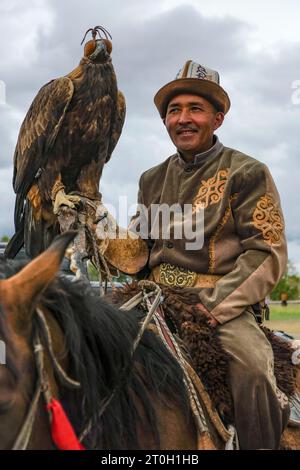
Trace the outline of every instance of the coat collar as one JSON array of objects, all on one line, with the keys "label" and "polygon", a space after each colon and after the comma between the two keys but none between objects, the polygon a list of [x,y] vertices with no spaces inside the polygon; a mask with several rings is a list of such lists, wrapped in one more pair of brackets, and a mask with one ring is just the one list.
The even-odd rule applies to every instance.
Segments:
[{"label": "coat collar", "polygon": [[213,146],[209,149],[201,153],[196,154],[194,158],[194,162],[193,163],[189,162],[189,163],[185,161],[179,151],[177,153],[178,159],[180,164],[184,166],[187,165],[191,166],[200,164],[207,160],[208,158],[212,158],[219,154],[223,149],[224,147],[222,143],[221,143],[216,135],[214,135],[214,142]]}]

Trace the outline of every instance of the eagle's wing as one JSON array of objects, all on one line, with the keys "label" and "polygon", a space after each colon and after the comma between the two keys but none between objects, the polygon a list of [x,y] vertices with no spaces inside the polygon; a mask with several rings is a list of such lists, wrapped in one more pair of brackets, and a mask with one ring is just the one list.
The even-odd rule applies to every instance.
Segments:
[{"label": "eagle's wing", "polygon": [[106,158],[105,163],[109,161],[112,153],[120,137],[125,119],[126,109],[126,105],[125,98],[122,92],[118,90],[117,108],[114,121],[112,124],[111,131],[110,139]]},{"label": "eagle's wing", "polygon": [[19,222],[23,209],[24,201],[29,190],[33,183],[38,170],[46,165],[49,152],[53,146],[64,119],[65,115],[74,92],[74,86],[72,81],[68,77],[63,77],[51,81],[42,87],[33,101],[21,126],[14,156],[14,167],[13,184],[14,190],[17,195],[15,211],[15,222]]}]

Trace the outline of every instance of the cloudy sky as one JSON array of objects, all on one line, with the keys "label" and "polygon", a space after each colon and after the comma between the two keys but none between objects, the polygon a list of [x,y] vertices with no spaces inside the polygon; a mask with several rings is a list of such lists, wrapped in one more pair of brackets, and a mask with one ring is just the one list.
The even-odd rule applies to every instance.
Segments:
[{"label": "cloudy sky", "polygon": [[[173,79],[186,60],[192,59],[219,71],[222,85],[231,97],[232,108],[218,134],[224,145],[238,149],[266,163],[270,168],[280,193],[286,222],[290,258],[300,271],[300,200],[298,194],[300,175],[299,157],[300,103],[300,47],[299,30],[300,4],[298,0],[211,0],[122,0],[1,0],[0,13],[0,236],[13,234],[13,218],[14,196],[11,186],[13,153],[20,125],[36,93],[43,84],[72,70],[82,57],[81,41],[85,30],[100,23],[111,32],[113,39],[113,62],[117,74],[119,87],[125,93],[127,104],[127,118],[121,138],[111,160],[105,170],[101,185],[104,202],[116,204],[118,196],[128,195],[130,205],[135,202],[139,176],[143,171],[165,159],[174,151],[153,104],[153,96],[162,85]],[[4,97],[4,83],[6,88],[6,103]]]}]

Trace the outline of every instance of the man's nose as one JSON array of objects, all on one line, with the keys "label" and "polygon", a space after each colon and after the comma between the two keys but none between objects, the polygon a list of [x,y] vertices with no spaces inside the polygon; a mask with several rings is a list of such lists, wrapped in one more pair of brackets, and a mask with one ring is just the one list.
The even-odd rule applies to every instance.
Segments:
[{"label": "man's nose", "polygon": [[185,109],[182,109],[180,113],[178,122],[179,124],[183,124],[191,121],[191,116],[189,110],[184,108]]}]

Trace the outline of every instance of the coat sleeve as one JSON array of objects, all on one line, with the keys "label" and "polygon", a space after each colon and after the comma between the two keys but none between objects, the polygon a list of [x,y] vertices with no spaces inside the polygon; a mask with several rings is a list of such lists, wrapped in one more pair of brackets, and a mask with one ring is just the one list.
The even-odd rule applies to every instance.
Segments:
[{"label": "coat sleeve", "polygon": [[133,217],[132,215],[128,229],[134,232],[138,235],[143,239],[144,239],[146,243],[151,245],[151,241],[149,235],[150,231],[148,213],[148,209],[145,204],[144,193],[143,174],[139,181],[139,186],[137,200],[137,208],[136,212]]},{"label": "coat sleeve", "polygon": [[202,304],[219,323],[224,323],[240,315],[248,305],[252,305],[264,299],[272,290],[282,276],[286,268],[287,260],[287,247],[284,229],[284,222],[279,195],[271,175],[267,167],[258,162],[245,173],[242,186],[231,208],[236,228],[243,250],[238,257],[232,270],[218,281],[214,289],[203,289],[198,292]]}]

